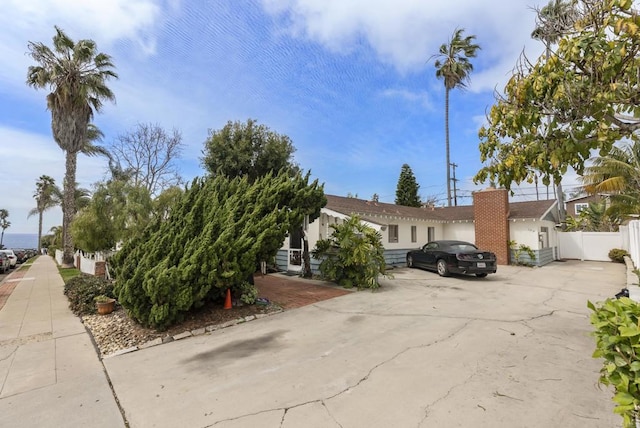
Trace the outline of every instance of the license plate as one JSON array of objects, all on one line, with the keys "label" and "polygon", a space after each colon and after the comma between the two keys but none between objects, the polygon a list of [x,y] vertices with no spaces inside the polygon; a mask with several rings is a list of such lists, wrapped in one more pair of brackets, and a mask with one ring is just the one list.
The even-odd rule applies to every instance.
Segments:
[{"label": "license plate", "polygon": [[477,267],[480,268],[486,268],[486,263],[484,262],[477,262]]}]

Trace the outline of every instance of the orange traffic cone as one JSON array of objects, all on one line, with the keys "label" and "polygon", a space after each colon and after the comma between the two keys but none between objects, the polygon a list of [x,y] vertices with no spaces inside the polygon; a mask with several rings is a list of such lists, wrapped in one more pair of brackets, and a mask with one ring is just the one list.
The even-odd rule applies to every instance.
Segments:
[{"label": "orange traffic cone", "polygon": [[230,289],[227,289],[225,301],[223,309],[231,309],[232,307],[231,296]]}]

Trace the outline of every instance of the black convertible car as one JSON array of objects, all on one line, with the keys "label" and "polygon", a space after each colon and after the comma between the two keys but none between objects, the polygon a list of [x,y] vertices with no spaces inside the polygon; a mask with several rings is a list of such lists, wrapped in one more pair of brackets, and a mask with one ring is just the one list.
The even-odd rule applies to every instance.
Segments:
[{"label": "black convertible car", "polygon": [[480,250],[474,245],[465,241],[444,240],[429,242],[420,249],[412,250],[407,253],[407,267],[418,267],[437,271],[440,276],[447,276],[451,273],[474,274],[479,277],[485,277],[490,273],[495,273],[497,270],[496,257],[494,253]]}]

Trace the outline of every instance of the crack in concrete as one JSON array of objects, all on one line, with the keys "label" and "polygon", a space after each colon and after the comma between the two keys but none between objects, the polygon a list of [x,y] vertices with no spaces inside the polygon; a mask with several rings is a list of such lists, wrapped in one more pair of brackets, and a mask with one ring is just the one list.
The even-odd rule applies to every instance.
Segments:
[{"label": "crack in concrete", "polygon": [[353,384],[338,392],[328,397],[312,400],[287,407],[282,407],[267,409],[252,413],[246,414],[231,418],[223,419],[206,426],[202,428],[212,427],[224,422],[236,421],[248,417],[276,411],[283,411],[283,413],[280,425],[282,428],[287,414],[289,410],[315,403],[320,403],[327,411],[330,417],[335,421],[338,426],[343,427],[329,410],[326,404],[326,401],[337,397],[356,388],[368,379],[375,370],[383,366],[409,351],[417,349],[426,348],[449,340],[458,334],[475,320],[469,320],[447,336],[422,345],[410,346],[372,367],[363,377]]},{"label": "crack in concrete", "polygon": [[417,426],[418,428],[422,426],[428,418],[430,413],[431,409],[435,406],[440,402],[444,400],[456,389],[467,384],[469,382],[478,374],[479,369],[476,364],[476,370],[468,376],[468,377],[458,384],[452,386],[446,393],[429,404],[425,405],[424,415],[423,419],[419,422]]},{"label": "crack in concrete", "polygon": [[0,361],[4,361],[9,359],[9,358],[15,354],[18,348],[18,346],[15,346],[15,347],[11,352],[6,355],[6,357],[0,358]]},{"label": "crack in concrete", "polygon": [[327,406],[325,402],[325,400],[322,400],[321,404],[326,411],[330,418],[341,428],[343,428],[343,425],[336,419]]}]

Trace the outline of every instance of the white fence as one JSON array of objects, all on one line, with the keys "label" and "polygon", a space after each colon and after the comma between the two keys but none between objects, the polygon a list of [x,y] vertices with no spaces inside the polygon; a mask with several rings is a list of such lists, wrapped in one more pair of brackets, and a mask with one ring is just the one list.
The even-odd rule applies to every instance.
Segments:
[{"label": "white fence", "polygon": [[635,266],[638,267],[640,266],[640,220],[632,220],[628,226],[629,246],[628,250],[631,258]]},{"label": "white fence", "polygon": [[[619,232],[559,232],[558,237],[559,257],[562,259],[574,259],[594,261],[610,261],[608,254],[611,249],[617,248],[629,250],[629,243],[630,239],[628,227],[621,227]],[[640,224],[637,229],[640,231]]]},{"label": "white fence", "polygon": [[[74,255],[74,265],[83,273],[93,275],[104,275],[100,272],[96,272],[96,262],[104,262],[110,254],[108,253],[86,253],[82,251],[77,251]],[[63,251],[57,249],[55,253],[55,258],[58,265],[62,265],[63,257]]]}]

